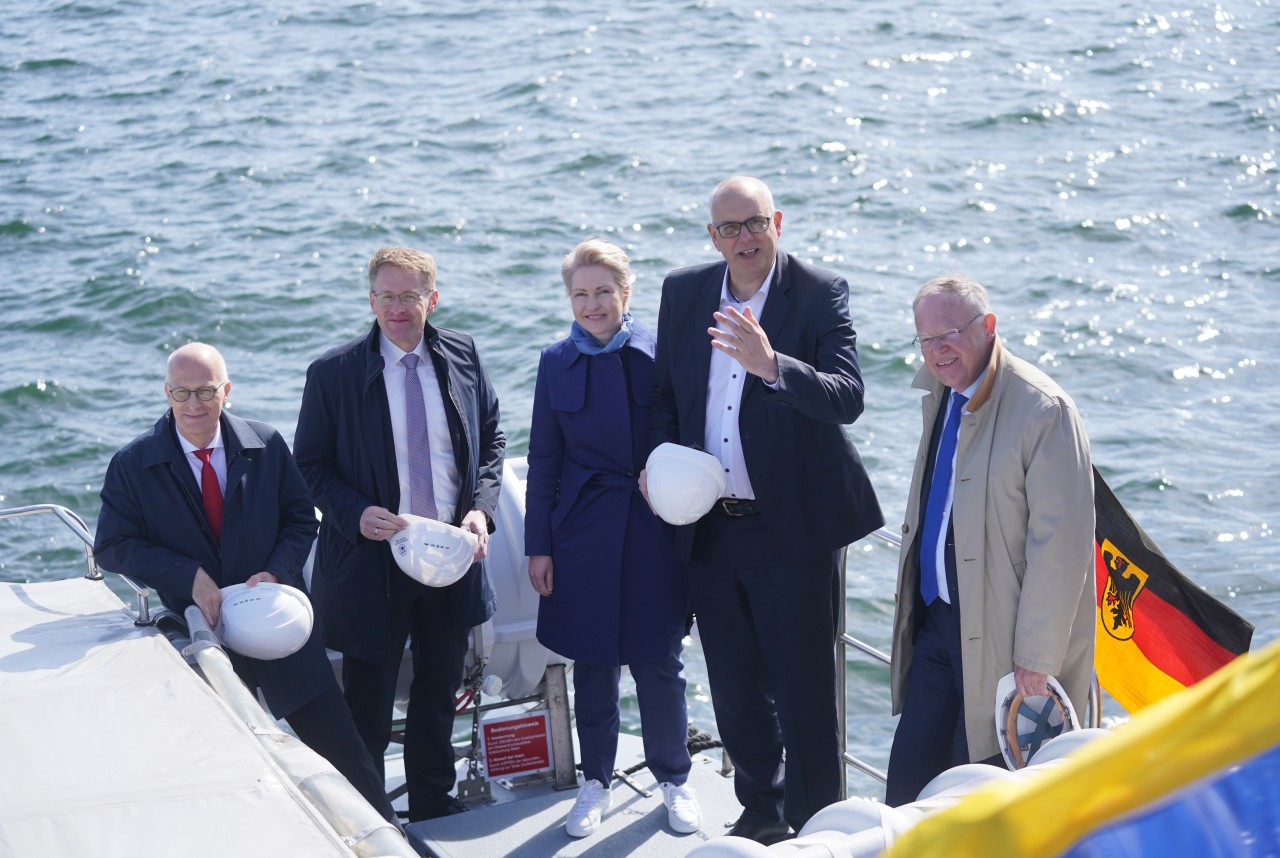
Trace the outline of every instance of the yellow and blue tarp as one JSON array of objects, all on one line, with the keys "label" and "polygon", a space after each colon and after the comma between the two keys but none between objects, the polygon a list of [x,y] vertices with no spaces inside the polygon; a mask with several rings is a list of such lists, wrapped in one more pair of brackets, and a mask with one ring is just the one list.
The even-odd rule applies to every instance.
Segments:
[{"label": "yellow and blue tarp", "polygon": [[1278,640],[1257,653],[1243,655],[1206,679],[1143,709],[1132,721],[1078,750],[1067,762],[1031,779],[984,787],[952,807],[924,819],[900,837],[887,854],[888,858],[951,858],[958,856],[1004,856],[1094,858],[1191,855],[1200,858],[1280,855],[1280,644]]}]

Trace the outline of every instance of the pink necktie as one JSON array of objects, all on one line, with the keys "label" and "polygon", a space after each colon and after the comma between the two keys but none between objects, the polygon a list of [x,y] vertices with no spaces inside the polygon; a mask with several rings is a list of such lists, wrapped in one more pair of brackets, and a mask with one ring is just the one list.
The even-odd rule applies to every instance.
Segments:
[{"label": "pink necktie", "polygon": [[433,477],[431,467],[431,454],[422,386],[416,370],[419,359],[418,355],[411,353],[405,355],[400,362],[406,367],[405,388],[405,400],[408,436],[409,483],[410,489],[410,514],[436,519],[438,514],[434,496]]},{"label": "pink necktie", "polygon": [[205,512],[216,541],[220,542],[223,513],[223,498],[216,472],[211,462],[212,449],[202,449],[194,451],[195,455],[202,461],[201,482],[201,492]]}]

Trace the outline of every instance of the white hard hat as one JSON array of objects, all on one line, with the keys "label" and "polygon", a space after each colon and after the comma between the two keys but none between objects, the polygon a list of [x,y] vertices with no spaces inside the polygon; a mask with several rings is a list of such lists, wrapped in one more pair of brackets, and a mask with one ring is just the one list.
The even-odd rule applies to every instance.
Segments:
[{"label": "white hard hat", "polygon": [[1080,729],[1079,722],[1069,697],[1055,677],[1048,677],[1048,696],[1025,697],[1018,694],[1013,673],[1009,673],[1000,680],[997,688],[995,712],[995,725],[1002,754],[1011,771],[1025,767],[1045,742],[1061,734]]},{"label": "white hard hat", "polygon": [[725,480],[722,467],[715,457],[705,452],[668,442],[660,445],[651,452],[646,465],[649,503],[663,520],[674,525],[685,525],[696,521],[708,512],[725,491]]},{"label": "white hard hat", "polygon": [[409,522],[408,526],[395,533],[389,540],[392,553],[398,565],[408,576],[427,586],[442,587],[454,583],[464,575],[472,564],[478,542],[477,536],[473,533],[436,520],[409,514],[400,516]]},{"label": "white hard hat", "polygon": [[241,655],[264,660],[279,659],[297,652],[309,639],[314,623],[312,606],[305,593],[294,587],[278,583],[264,582],[251,587],[243,583],[222,588],[222,603],[216,634],[223,644]]}]

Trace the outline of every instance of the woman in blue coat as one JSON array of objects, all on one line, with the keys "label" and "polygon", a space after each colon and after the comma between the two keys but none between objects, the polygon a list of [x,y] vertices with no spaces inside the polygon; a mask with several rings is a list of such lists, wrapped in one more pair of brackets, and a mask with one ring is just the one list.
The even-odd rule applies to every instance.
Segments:
[{"label": "woman in blue coat", "polygon": [[627,664],[635,682],[648,767],[660,784],[672,829],[688,834],[700,829],[700,813],[692,790],[685,785],[690,768],[683,666],[679,657],[688,607],[685,570],[673,553],[667,525],[654,516],[640,493],[637,480],[646,459],[655,340],[652,331],[633,321],[627,309],[633,279],[627,255],[618,246],[595,239],[583,242],[565,257],[561,272],[575,317],[570,336],[542,350],[537,378],[528,459],[525,544],[531,582],[541,597],[537,638],[553,651],[574,660],[575,715],[585,782],[566,821],[567,833],[578,838],[594,833],[608,808],[619,726],[619,668]]}]

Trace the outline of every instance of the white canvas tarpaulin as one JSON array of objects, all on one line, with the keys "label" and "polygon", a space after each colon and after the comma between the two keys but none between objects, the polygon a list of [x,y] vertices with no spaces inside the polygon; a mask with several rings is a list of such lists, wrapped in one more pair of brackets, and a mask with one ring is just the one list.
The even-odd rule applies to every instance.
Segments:
[{"label": "white canvas tarpaulin", "polygon": [[119,599],[100,581],[75,579],[45,583],[0,585],[0,856],[55,858],[59,856],[199,858],[203,857],[353,856],[342,840],[279,770],[245,726],[233,719],[225,706],[160,632],[135,627]]}]

